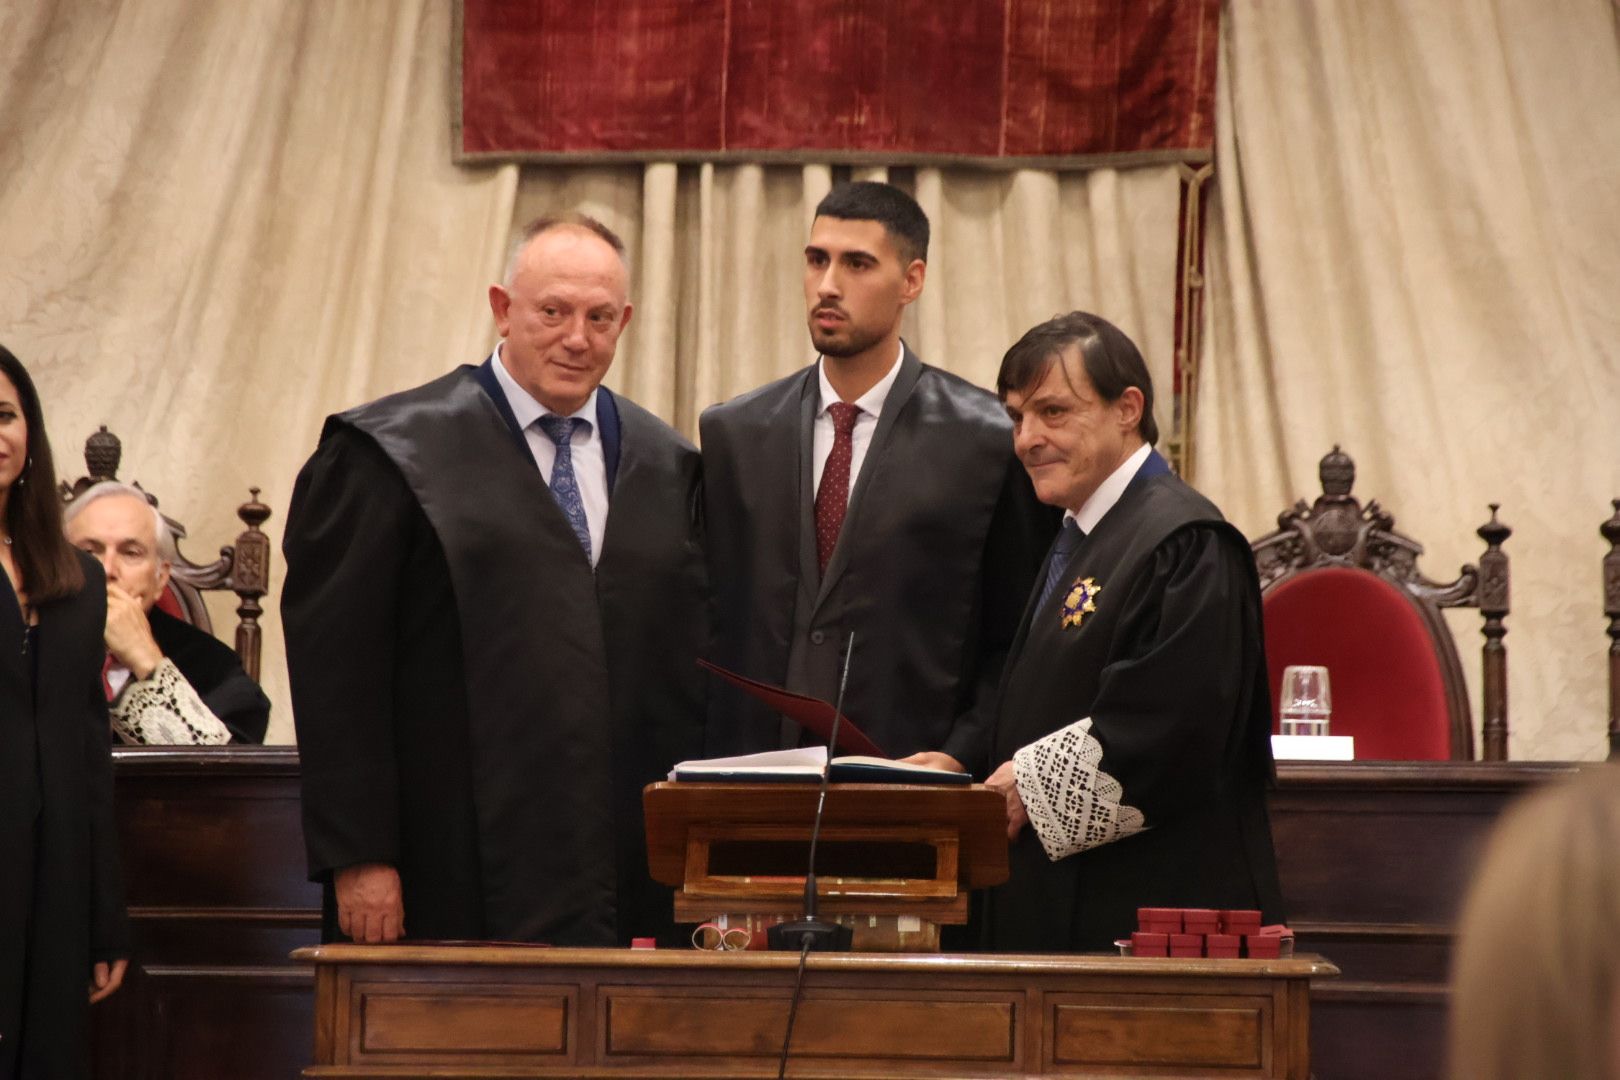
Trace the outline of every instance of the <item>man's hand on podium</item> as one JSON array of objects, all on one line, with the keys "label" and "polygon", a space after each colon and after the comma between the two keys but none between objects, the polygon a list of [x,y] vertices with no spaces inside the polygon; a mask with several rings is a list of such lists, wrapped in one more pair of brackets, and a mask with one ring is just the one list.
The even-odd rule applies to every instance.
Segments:
[{"label": "man's hand on podium", "polygon": [[340,930],[357,943],[392,943],[404,935],[404,917],[401,884],[397,870],[388,864],[369,863],[349,866],[337,871],[334,877],[334,889],[337,901]]},{"label": "man's hand on podium", "polygon": [[997,768],[985,782],[986,786],[1002,794],[1006,800],[1008,824],[1007,831],[1009,841],[1015,840],[1022,829],[1029,821],[1016,781],[1013,762],[1009,760]]}]

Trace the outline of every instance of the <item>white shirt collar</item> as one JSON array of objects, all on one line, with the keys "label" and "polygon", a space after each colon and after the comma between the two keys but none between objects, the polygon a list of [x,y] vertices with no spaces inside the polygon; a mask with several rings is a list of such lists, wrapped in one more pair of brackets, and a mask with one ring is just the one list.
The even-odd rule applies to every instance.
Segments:
[{"label": "white shirt collar", "polygon": [[[884,402],[898,375],[904,353],[904,346],[902,342],[895,359],[885,375],[854,403],[863,413],[875,418],[879,416]],[[825,414],[830,404],[842,400],[829,381],[825,368],[825,358],[818,358],[818,368],[820,403],[817,416]]]},{"label": "white shirt collar", "polygon": [[1104,480],[1078,511],[1069,511],[1064,516],[1075,521],[1082,531],[1088,534],[1094,530],[1103,518],[1120,499],[1130,482],[1152,451],[1152,447],[1145,443],[1135,451]]},{"label": "white shirt collar", "polygon": [[[520,430],[527,430],[539,417],[555,413],[539,402],[513,378],[501,357],[501,344],[497,345],[491,356],[492,366],[498,384],[503,391]],[[567,415],[584,419],[595,430],[597,389],[593,389],[583,405],[578,409]]]}]

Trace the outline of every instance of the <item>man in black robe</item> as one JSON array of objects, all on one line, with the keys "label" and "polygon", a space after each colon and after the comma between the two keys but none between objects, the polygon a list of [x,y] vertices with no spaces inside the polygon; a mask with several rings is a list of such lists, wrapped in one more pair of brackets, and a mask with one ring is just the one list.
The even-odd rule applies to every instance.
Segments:
[{"label": "man in black robe", "polygon": [[991,748],[999,766],[987,782],[1008,798],[1011,878],[990,894],[990,946],[1004,951],[1105,949],[1135,927],[1137,906],[1259,909],[1274,923],[1283,917],[1264,796],[1274,774],[1258,580],[1247,541],[1210,502],[1178,479],[1156,452],[1151,382],[1139,351],[1121,331],[1096,316],[1076,311],[1035,327],[1005,354],[997,385],[1013,423],[1016,449],[1042,501],[1065,509],[1064,523],[1022,621],[1008,665]]},{"label": "man in black robe", "polygon": [[210,745],[263,742],[271,704],[257,683],[248,676],[235,652],[212,635],[168,614],[158,606],[168,584],[175,545],[162,515],[138,487],[105,480],[80,493],[65,510],[65,531],[70,542],[101,562],[107,578],[107,619],[104,634],[109,656],[103,675],[113,733],[126,743],[161,745]]},{"label": "man in black robe", "polygon": [[[900,339],[901,316],[924,287],[929,223],[911,197],[889,185],[863,182],[836,187],[818,206],[805,255],[804,287],[811,338],[821,355],[815,364],[703,413],[701,422],[711,575],[716,603],[715,661],[727,668],[830,701],[837,695],[843,643],[856,632],[844,711],[888,753],[938,767],[983,772],[993,693],[1021,608],[1056,520],[1039,505],[1010,450],[1009,423],[992,394],[922,362]],[[710,699],[709,754],[762,751],[801,740],[799,729],[730,687],[717,687]]]},{"label": "man in black robe", "polygon": [[531,224],[490,301],[503,342],[486,362],[330,418],[294,490],[284,546],[289,569],[282,604],[302,766],[305,835],[312,878],[331,882],[337,930],[362,941],[463,938],[607,945],[672,931],[670,894],[647,876],[640,788],[701,747],[702,701],[695,655],[704,635],[706,586],[699,530],[699,458],[693,446],[647,412],[599,385],[630,315],[622,242],[599,221],[574,215]]}]

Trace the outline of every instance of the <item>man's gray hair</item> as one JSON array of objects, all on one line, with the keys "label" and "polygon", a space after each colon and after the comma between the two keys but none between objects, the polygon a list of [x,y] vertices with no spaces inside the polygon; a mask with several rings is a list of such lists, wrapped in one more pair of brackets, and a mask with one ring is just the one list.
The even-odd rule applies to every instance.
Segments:
[{"label": "man's gray hair", "polygon": [[112,496],[128,496],[138,500],[152,513],[156,554],[160,561],[172,564],[178,559],[177,547],[173,534],[163,516],[144,491],[132,485],[116,481],[101,481],[91,486],[68,503],[64,511],[64,526],[68,525],[90,504],[99,499]]},{"label": "man's gray hair", "polygon": [[581,212],[568,212],[543,215],[528,222],[513,240],[509,248],[503,280],[504,285],[510,289],[524,251],[531,241],[541,234],[563,227],[572,227],[586,230],[601,239],[613,249],[626,269],[628,275],[629,265],[626,247],[622,240],[612,229],[595,217]]}]

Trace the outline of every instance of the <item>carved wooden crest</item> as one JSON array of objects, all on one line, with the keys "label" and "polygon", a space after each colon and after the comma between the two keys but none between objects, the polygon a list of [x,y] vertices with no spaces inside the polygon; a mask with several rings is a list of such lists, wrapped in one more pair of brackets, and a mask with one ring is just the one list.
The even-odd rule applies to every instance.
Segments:
[{"label": "carved wooden crest", "polygon": [[1402,587],[1407,593],[1441,607],[1507,607],[1507,568],[1504,554],[1499,562],[1491,558],[1511,531],[1496,520],[1496,505],[1492,504],[1492,519],[1478,531],[1491,544],[1481,562],[1490,571],[1482,576],[1481,567],[1466,563],[1452,582],[1438,582],[1420,572],[1416,563],[1423,550],[1422,544],[1396,530],[1394,517],[1373,499],[1364,506],[1351,493],[1355,478],[1355,462],[1336,445],[1318,465],[1322,492],[1309,506],[1301,499],[1278,516],[1278,529],[1257,539],[1252,545],[1262,588],[1266,589],[1292,573],[1307,568],[1340,565],[1368,570]]}]

